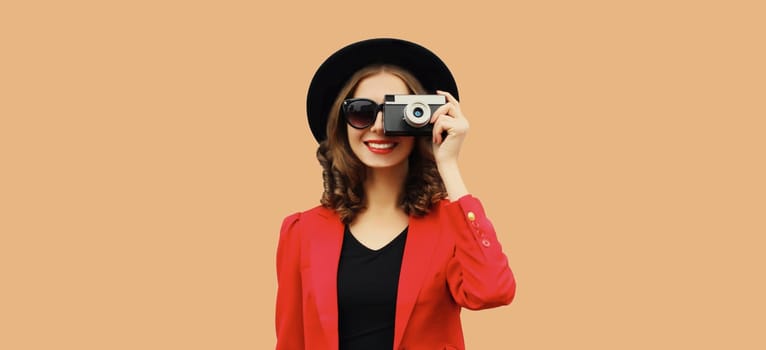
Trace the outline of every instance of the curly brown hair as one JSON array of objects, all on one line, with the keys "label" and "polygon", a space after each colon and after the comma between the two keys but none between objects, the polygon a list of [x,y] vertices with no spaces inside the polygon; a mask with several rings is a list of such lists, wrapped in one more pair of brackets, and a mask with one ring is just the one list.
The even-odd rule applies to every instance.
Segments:
[{"label": "curly brown hair", "polygon": [[[402,79],[410,90],[410,93],[422,94],[426,91],[413,75],[402,68],[390,65],[372,65],[357,71],[349,80],[337,96],[329,113],[327,127],[327,139],[320,143],[316,154],[323,171],[324,191],[320,202],[324,206],[335,210],[345,225],[351,223],[358,214],[367,207],[363,185],[366,177],[366,167],[352,151],[349,144],[346,123],[340,115],[340,106],[345,99],[352,97],[360,81],[369,76],[384,72],[393,74]],[[434,204],[448,196],[434,160],[430,136],[425,136],[416,136],[415,146],[408,159],[408,172],[399,201],[399,206],[407,215],[422,216],[428,213]]]}]

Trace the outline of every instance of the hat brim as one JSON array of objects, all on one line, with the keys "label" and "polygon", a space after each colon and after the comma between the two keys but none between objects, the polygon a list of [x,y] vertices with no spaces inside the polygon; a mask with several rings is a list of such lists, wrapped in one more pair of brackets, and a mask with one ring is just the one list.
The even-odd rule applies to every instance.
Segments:
[{"label": "hat brim", "polygon": [[449,92],[458,100],[459,96],[456,83],[452,74],[442,60],[431,51],[417,44],[400,39],[386,38],[376,38],[353,43],[337,51],[325,60],[316,72],[309,87],[306,105],[309,124],[312,133],[317,142],[323,141],[326,137],[326,125],[332,105],[340,91],[355,72],[367,66],[375,64],[389,64],[403,68],[415,76],[427,92],[434,93],[436,89]]}]

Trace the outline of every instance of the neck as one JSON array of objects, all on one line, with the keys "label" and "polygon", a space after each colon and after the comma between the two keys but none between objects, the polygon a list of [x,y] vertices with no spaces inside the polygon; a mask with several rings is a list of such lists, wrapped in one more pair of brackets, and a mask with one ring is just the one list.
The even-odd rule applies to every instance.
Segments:
[{"label": "neck", "polygon": [[367,211],[374,211],[398,209],[399,199],[403,191],[403,186],[407,176],[408,170],[408,164],[405,162],[399,166],[385,168],[367,168],[367,175],[364,186],[367,202]]}]

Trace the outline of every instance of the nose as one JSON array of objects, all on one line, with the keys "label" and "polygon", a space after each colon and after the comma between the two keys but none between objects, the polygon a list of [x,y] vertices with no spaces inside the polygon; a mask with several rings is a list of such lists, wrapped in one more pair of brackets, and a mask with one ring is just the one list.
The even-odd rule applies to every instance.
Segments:
[{"label": "nose", "polygon": [[375,122],[373,124],[370,129],[370,131],[374,133],[381,134],[383,133],[383,115],[382,111],[379,111],[376,116]]}]

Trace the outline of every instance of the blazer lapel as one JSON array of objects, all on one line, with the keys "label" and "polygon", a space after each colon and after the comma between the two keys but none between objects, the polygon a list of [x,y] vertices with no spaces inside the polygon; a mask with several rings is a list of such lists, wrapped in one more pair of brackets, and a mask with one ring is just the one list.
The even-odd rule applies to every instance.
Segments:
[{"label": "blazer lapel", "polygon": [[324,213],[323,217],[317,224],[312,233],[315,237],[311,243],[310,261],[313,278],[313,287],[315,291],[317,307],[322,327],[329,345],[328,349],[338,349],[338,316],[337,293],[337,270],[341,252],[344,227],[339,218],[332,213]]},{"label": "blazer lapel", "polygon": [[411,217],[403,257],[398,287],[395,323],[394,349],[398,349],[403,337],[408,322],[424,280],[435,248],[437,244],[436,240],[437,236],[436,231],[439,227],[434,223],[428,221],[433,219]]}]

